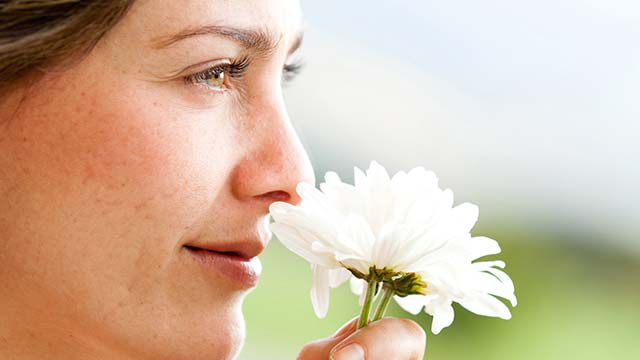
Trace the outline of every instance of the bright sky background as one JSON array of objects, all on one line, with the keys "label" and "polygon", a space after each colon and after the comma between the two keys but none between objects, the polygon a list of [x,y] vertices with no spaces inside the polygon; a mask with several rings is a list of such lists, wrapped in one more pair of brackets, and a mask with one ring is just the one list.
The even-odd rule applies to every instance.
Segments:
[{"label": "bright sky background", "polygon": [[336,170],[347,180],[352,180],[352,165],[364,167],[374,158],[393,171],[423,165],[437,172],[443,186],[453,188],[457,203],[467,201],[481,205],[481,223],[506,221],[584,234],[584,239],[640,250],[640,197],[637,189],[640,182],[640,124],[640,45],[640,1],[614,0],[462,1],[302,0],[308,27],[303,51],[308,68],[286,92],[291,114],[319,171]]}]

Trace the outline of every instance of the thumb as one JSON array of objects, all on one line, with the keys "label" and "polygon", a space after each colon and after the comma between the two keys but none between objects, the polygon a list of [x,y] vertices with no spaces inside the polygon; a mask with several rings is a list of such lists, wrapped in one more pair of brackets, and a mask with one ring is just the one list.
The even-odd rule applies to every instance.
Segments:
[{"label": "thumb", "polygon": [[297,358],[299,360],[324,360],[329,359],[329,355],[333,347],[334,347],[346,338],[355,332],[357,325],[358,317],[355,317],[340,328],[336,333],[329,337],[307,343],[302,349]]}]

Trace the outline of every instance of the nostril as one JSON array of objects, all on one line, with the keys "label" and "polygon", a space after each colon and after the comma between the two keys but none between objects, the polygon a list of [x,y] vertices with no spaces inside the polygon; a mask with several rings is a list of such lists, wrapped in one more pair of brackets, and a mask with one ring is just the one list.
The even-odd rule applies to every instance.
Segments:
[{"label": "nostril", "polygon": [[277,190],[279,191],[272,191],[261,195],[261,197],[265,198],[271,201],[281,201],[285,202],[289,201],[291,197],[289,193],[283,191]]}]

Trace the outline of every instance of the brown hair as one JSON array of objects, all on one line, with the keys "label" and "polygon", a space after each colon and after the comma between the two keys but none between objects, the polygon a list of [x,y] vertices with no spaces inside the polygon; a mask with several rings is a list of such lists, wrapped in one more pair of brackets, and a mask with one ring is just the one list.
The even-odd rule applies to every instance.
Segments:
[{"label": "brown hair", "polygon": [[134,0],[0,0],[0,96],[11,87],[27,77],[37,77],[39,72],[46,67],[71,62],[80,58],[91,50],[102,36],[118,22],[130,7]]}]

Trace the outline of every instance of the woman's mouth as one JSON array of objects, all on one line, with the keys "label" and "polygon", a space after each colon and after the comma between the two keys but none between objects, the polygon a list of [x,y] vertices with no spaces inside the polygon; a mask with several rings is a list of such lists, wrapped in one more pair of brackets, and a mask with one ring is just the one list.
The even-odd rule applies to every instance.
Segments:
[{"label": "woman's mouth", "polygon": [[215,273],[221,275],[235,284],[245,288],[250,288],[256,286],[262,270],[261,262],[257,256],[250,256],[237,251],[219,251],[202,248],[191,245],[185,245],[184,249],[199,262],[206,271]]}]

